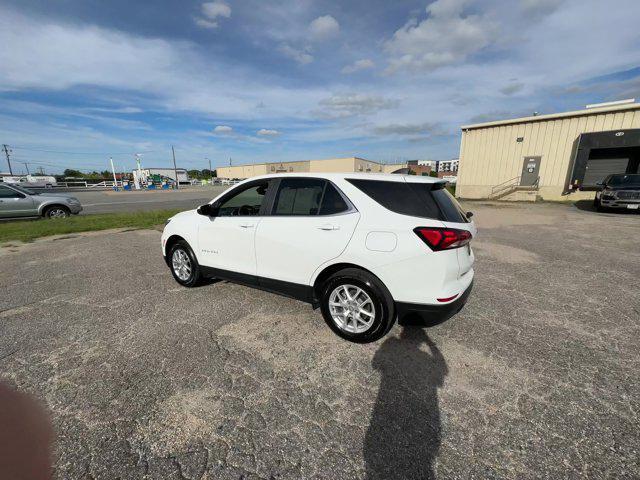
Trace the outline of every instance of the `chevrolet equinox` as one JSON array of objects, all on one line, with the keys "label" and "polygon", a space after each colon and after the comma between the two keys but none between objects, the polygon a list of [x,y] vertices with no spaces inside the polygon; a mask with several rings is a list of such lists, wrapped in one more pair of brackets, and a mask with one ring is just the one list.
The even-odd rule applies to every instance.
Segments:
[{"label": "chevrolet equinox", "polygon": [[251,178],[238,184],[196,210],[182,212],[169,219],[161,237],[163,255],[176,281],[186,287],[196,286],[206,278],[222,279],[281,294],[308,302],[315,308],[319,307],[327,324],[337,335],[354,342],[372,342],[384,336],[397,320],[412,312],[431,319],[451,316],[459,311],[466,301],[472,287],[474,255],[469,243],[476,233],[475,225],[438,178],[418,176],[344,173],[340,174],[278,174]]}]

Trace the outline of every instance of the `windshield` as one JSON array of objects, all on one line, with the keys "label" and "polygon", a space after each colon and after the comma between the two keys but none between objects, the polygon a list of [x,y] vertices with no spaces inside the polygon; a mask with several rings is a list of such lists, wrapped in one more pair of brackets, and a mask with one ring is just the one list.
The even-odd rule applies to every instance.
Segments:
[{"label": "windshield", "polygon": [[30,195],[37,195],[38,193],[32,190],[23,187],[18,185],[12,184],[11,187],[23,193]]},{"label": "windshield", "polygon": [[640,174],[631,174],[629,175],[612,175],[607,182],[607,186],[624,187],[640,187]]}]

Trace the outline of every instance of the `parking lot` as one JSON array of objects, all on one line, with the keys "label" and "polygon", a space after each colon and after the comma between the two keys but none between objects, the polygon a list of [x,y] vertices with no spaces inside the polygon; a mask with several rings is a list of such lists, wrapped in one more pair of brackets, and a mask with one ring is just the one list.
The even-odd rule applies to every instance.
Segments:
[{"label": "parking lot", "polygon": [[57,434],[56,473],[59,478],[289,479],[460,478],[640,478],[640,290],[640,216],[600,214],[561,204],[471,203],[464,206],[474,212],[480,235],[472,242],[477,258],[475,287],[468,304],[456,317],[434,327],[396,326],[384,340],[362,346],[342,341],[327,328],[319,312],[300,302],[225,282],[213,282],[197,289],[184,289],[175,283],[161,257],[158,230],[99,232],[0,247],[0,378],[43,399],[50,409]]}]

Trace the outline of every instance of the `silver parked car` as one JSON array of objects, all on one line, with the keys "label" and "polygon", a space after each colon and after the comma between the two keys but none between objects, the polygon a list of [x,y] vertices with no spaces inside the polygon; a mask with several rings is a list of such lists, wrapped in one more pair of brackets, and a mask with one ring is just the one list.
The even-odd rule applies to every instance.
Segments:
[{"label": "silver parked car", "polygon": [[48,193],[42,194],[21,186],[12,184],[0,184],[0,218],[42,216],[46,218],[56,218],[67,217],[73,214],[78,214],[83,210],[79,200],[72,195],[61,193]]}]

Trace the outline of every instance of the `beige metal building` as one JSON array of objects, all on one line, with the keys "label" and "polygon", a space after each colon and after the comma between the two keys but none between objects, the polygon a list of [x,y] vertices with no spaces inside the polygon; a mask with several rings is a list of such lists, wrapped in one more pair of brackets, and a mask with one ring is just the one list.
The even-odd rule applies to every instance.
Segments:
[{"label": "beige metal building", "polygon": [[356,157],[343,158],[267,163],[252,164],[224,167],[217,167],[216,172],[218,178],[233,178],[244,179],[259,175],[274,173],[281,173],[285,172],[290,173],[303,172],[334,173],[351,172],[367,172],[390,173],[399,169],[406,167],[406,164],[385,164]]},{"label": "beige metal building", "polygon": [[535,116],[463,126],[456,195],[461,198],[477,199],[534,200],[538,198],[550,200],[574,200],[593,197],[597,182],[612,173],[638,173],[640,160],[640,105],[632,100],[591,106],[583,110],[555,114]]}]

